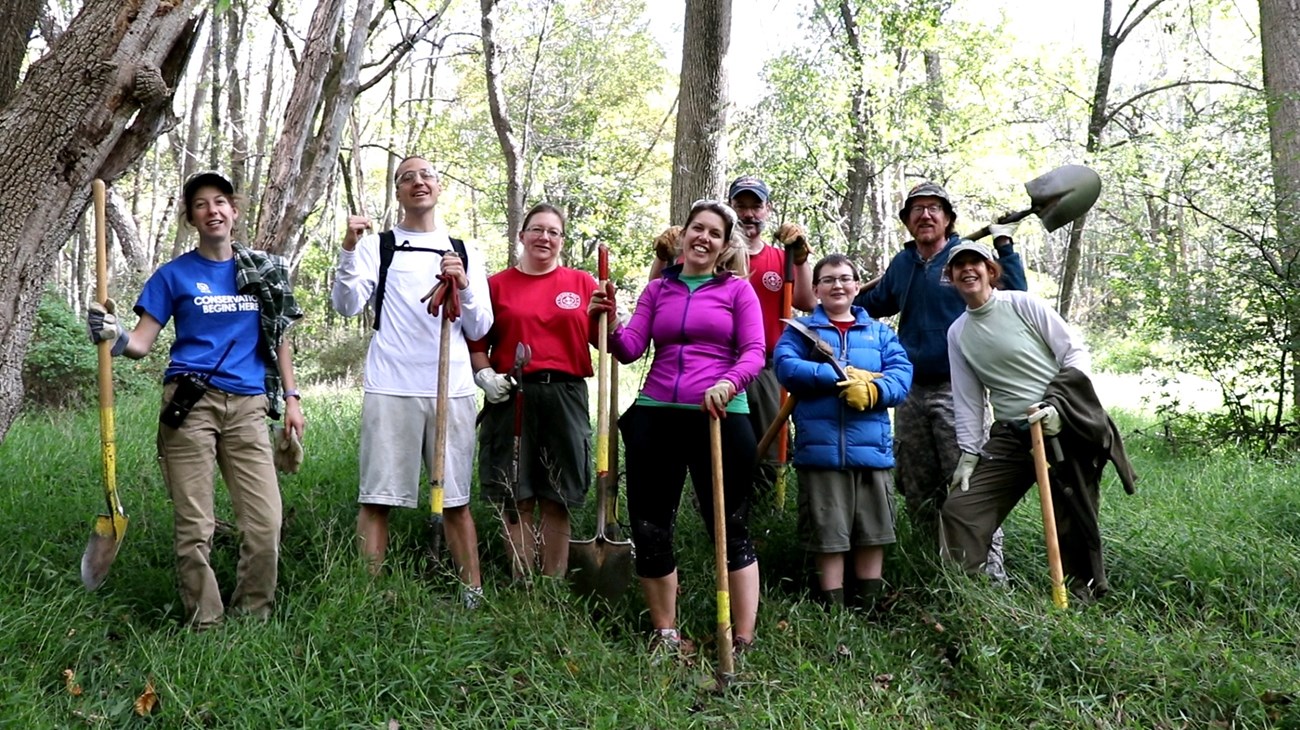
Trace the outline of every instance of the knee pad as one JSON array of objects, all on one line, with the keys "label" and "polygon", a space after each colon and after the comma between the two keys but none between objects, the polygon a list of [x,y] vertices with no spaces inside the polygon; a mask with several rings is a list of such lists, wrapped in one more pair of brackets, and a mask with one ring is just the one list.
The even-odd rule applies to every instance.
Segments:
[{"label": "knee pad", "polygon": [[676,569],[672,543],[674,534],[673,528],[656,525],[646,520],[633,520],[632,527],[636,572],[639,577],[648,578],[660,578],[668,575]]}]

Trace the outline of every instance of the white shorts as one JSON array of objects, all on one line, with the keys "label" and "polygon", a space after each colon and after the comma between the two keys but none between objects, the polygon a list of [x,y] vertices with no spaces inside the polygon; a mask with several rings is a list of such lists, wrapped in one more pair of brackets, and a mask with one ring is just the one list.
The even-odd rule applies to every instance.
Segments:
[{"label": "white shorts", "polygon": [[[359,503],[415,508],[419,505],[421,492],[428,494],[427,482],[421,480],[420,467],[422,461],[428,474],[432,473],[436,438],[436,398],[398,396],[364,393],[360,445],[360,488]],[[444,507],[458,507],[469,504],[475,442],[476,398],[472,396],[448,398],[448,427],[444,466]]]}]

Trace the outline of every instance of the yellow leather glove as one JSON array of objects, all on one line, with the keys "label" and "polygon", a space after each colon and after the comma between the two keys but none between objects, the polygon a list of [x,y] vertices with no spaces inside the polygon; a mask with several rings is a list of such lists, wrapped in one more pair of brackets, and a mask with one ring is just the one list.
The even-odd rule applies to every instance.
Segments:
[{"label": "yellow leather glove", "polygon": [[861,369],[851,366],[845,368],[846,374],[852,379],[859,380],[865,383],[870,383],[876,379],[883,377],[883,373],[879,373]]},{"label": "yellow leather glove", "polygon": [[786,222],[782,224],[777,230],[775,235],[778,242],[783,245],[787,253],[792,259],[794,265],[801,266],[808,260],[810,252],[805,233],[798,224]]},{"label": "yellow leather glove", "polygon": [[850,377],[850,378],[836,384],[841,387],[840,397],[851,407],[859,411],[873,409],[879,400],[879,389],[874,384]]}]

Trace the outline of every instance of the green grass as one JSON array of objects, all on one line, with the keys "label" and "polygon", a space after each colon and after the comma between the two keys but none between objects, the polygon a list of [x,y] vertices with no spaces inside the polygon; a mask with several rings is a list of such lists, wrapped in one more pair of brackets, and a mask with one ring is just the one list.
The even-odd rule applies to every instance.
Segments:
[{"label": "green grass", "polygon": [[[424,578],[421,511],[395,515],[392,571],[370,580],[354,552],[358,397],[334,392],[308,394],[308,463],[282,483],[287,513],[277,611],[269,624],[236,619],[201,635],[181,629],[172,567],[170,511],[153,458],[155,398],[129,398],[118,407],[119,482],[132,523],[106,584],[94,595],[82,589],[76,572],[94,514],[101,511],[96,413],[26,413],[0,446],[0,511],[6,518],[0,537],[0,727],[490,728],[873,728],[1300,728],[1300,610],[1300,469],[1287,463],[1251,462],[1226,451],[1192,458],[1167,452],[1156,442],[1135,437],[1128,443],[1142,478],[1137,496],[1125,497],[1112,475],[1103,488],[1103,525],[1113,594],[1096,606],[1051,609],[1036,498],[1025,499],[1007,525],[1008,591],[943,571],[919,554],[903,519],[885,568],[897,601],[875,619],[824,612],[803,598],[805,564],[793,531],[792,493],[785,514],[765,507],[756,519],[765,586],[757,649],[744,657],[737,682],[724,694],[712,692],[713,557],[694,511],[685,506],[681,523],[682,629],[702,645],[695,665],[650,666],[644,652],[647,624],[638,597],[599,616],[571,596],[563,583],[543,580],[528,588],[508,585],[506,560],[488,507],[477,506],[489,603],[476,613],[460,609],[450,577]],[[232,589],[236,543],[222,535],[213,556],[223,589]],[[162,702],[152,718],[137,718],[131,706],[151,678]],[[68,690],[64,670],[71,670],[81,694]]]}]

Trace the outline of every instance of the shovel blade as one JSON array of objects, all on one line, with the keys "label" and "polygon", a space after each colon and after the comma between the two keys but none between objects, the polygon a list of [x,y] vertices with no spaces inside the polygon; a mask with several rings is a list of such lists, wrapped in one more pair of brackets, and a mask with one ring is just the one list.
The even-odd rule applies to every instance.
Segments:
[{"label": "shovel blade", "polygon": [[632,547],[631,543],[613,543],[598,535],[593,541],[571,542],[570,548],[568,577],[575,593],[581,596],[600,599],[612,605],[624,596],[632,583],[634,574]]},{"label": "shovel blade", "polygon": [[1101,180],[1096,172],[1084,165],[1065,165],[1023,184],[1030,197],[1033,208],[1045,229],[1051,232],[1077,219],[1090,210],[1097,200],[1101,189]]},{"label": "shovel blade", "polygon": [[83,554],[81,564],[81,578],[87,590],[94,591],[103,584],[115,559],[125,535],[128,519],[125,515],[100,515],[96,517],[92,535]]}]

